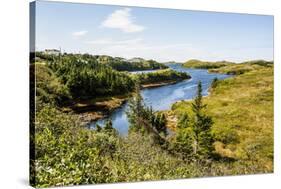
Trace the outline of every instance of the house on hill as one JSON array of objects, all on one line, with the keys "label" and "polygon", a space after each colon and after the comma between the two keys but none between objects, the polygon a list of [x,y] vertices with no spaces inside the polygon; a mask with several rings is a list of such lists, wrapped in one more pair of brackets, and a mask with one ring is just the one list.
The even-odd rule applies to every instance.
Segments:
[{"label": "house on hill", "polygon": [[54,49],[45,49],[44,53],[45,53],[49,55],[57,55],[57,56],[61,53],[60,50]]}]

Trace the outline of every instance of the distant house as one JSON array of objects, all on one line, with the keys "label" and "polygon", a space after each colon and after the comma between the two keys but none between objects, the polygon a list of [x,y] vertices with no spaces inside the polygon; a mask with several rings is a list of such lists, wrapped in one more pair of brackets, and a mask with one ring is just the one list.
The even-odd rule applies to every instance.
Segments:
[{"label": "distant house", "polygon": [[45,49],[44,53],[45,53],[49,55],[59,55],[60,54],[60,50],[54,49]]}]

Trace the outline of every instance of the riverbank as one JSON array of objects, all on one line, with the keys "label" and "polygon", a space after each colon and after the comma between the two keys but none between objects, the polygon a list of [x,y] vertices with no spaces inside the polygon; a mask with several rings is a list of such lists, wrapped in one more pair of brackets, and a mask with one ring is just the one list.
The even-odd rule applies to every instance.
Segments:
[{"label": "riverbank", "polygon": [[[127,100],[131,97],[133,93],[128,93],[130,94],[122,95],[117,95],[109,97],[101,97],[93,99],[87,100],[79,100],[75,102],[74,101],[74,105],[63,108],[63,112],[68,112],[72,111],[76,114],[77,114],[82,123],[87,123],[96,121],[100,119],[103,119],[107,117],[115,110],[121,107],[125,104]],[[156,83],[147,84],[141,85],[141,89],[155,88],[163,86],[175,84],[183,80],[179,80],[177,81],[167,81]]]},{"label": "riverbank", "polygon": [[[216,87],[211,89],[210,95],[204,98],[204,102],[207,106],[206,113],[212,117],[214,122],[212,130],[216,140],[214,146],[217,153],[224,157],[230,158],[234,158],[238,161],[232,165],[238,168],[247,165],[248,173],[267,173],[273,171],[273,86],[273,66],[258,66],[254,65],[254,67],[258,69],[252,69],[225,80],[218,81]],[[190,102],[186,101],[182,101],[174,104],[172,108],[174,115],[178,116],[185,112],[190,113],[191,109]],[[226,66],[223,70],[227,70]],[[242,66],[248,66],[247,64]]]},{"label": "riverbank", "polygon": [[181,80],[179,81],[166,81],[155,83],[146,84],[142,84],[141,87],[142,89],[151,88],[155,88],[163,86],[175,84],[181,81],[183,80]]},{"label": "riverbank", "polygon": [[106,117],[111,113],[118,108],[120,108],[128,99],[132,94],[127,94],[123,95],[117,95],[109,97],[99,97],[94,99],[86,100],[79,100],[75,102],[72,106],[66,107],[63,109],[65,113],[66,112],[73,111],[79,118],[81,122],[86,124],[87,123],[101,119]]}]

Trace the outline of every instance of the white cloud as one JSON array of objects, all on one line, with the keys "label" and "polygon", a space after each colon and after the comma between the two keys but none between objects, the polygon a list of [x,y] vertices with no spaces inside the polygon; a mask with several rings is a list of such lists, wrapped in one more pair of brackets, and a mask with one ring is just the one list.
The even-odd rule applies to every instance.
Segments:
[{"label": "white cloud", "polygon": [[72,35],[78,37],[79,36],[83,36],[87,34],[89,32],[85,30],[81,30],[83,31],[77,31],[72,33]]},{"label": "white cloud", "polygon": [[127,8],[123,8],[125,9],[120,9],[115,11],[106,18],[106,20],[100,25],[103,27],[118,29],[122,30],[122,31],[127,33],[140,32],[144,30],[145,28],[144,26],[138,25],[135,23],[135,19],[131,14],[131,9]]}]

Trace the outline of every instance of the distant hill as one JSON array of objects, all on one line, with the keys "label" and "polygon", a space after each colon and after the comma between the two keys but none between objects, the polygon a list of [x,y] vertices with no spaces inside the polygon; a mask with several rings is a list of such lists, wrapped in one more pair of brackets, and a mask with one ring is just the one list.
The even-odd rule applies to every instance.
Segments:
[{"label": "distant hill", "polygon": [[210,69],[219,68],[230,64],[234,64],[234,62],[224,61],[219,61],[213,62],[207,61],[203,61],[195,59],[192,59],[188,61],[183,64],[182,66],[187,68],[191,68],[206,69]]},{"label": "distant hill", "polygon": [[169,61],[165,62],[161,62],[164,64],[178,64],[180,62],[172,61]]},{"label": "distant hill", "polygon": [[146,60],[142,58],[134,58],[127,60],[123,58],[117,57],[112,57],[103,55],[103,56],[98,57],[97,60],[100,63],[107,64],[113,68],[114,69],[120,71],[133,71],[150,70],[163,69],[168,68],[166,65],[159,63],[153,60]]},{"label": "distant hill", "polygon": [[137,57],[131,59],[129,59],[128,62],[136,63],[140,63],[146,61],[145,59]]}]

